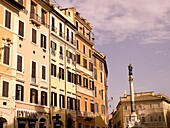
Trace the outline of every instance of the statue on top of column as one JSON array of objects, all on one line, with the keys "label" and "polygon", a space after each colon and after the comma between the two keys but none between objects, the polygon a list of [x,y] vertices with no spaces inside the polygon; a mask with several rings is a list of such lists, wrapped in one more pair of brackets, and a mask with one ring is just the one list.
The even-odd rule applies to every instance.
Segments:
[{"label": "statue on top of column", "polygon": [[131,75],[133,75],[132,70],[133,68],[131,64],[128,66],[129,73],[129,77]]}]

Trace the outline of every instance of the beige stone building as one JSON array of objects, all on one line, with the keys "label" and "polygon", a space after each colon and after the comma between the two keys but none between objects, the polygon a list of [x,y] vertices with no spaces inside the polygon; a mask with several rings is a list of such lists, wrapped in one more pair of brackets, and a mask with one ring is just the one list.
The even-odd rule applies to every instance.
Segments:
[{"label": "beige stone building", "polygon": [[[139,93],[135,93],[135,104],[136,112],[137,116],[141,123],[141,126],[144,128],[169,128],[170,126],[170,98],[162,94],[156,94],[153,92],[143,92]],[[122,97],[120,97],[120,100],[117,106],[115,111],[113,111],[112,120],[113,123],[111,127],[114,128],[126,128],[127,123],[129,120],[130,112],[130,95],[126,95],[126,94]]]},{"label": "beige stone building", "polygon": [[[94,43],[92,37],[92,26],[77,12],[75,8],[59,9],[47,0],[0,0],[0,14],[3,18],[0,18],[0,87],[0,127],[7,128],[53,128],[56,121],[55,116],[56,114],[60,114],[63,127],[72,128],[82,128],[107,127],[107,77],[108,73],[105,55],[99,52],[94,49]],[[94,71],[98,72],[98,79],[94,79],[96,75],[95,75]],[[94,59],[96,64],[94,67]],[[96,92],[98,96],[95,97]],[[97,103],[99,105],[95,107]],[[97,87],[97,92],[95,89]]]}]

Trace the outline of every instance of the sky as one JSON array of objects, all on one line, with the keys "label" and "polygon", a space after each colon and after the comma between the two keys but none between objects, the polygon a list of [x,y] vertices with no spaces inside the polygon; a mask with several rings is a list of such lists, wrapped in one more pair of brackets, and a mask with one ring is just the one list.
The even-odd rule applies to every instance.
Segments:
[{"label": "sky", "polygon": [[82,17],[86,19],[90,22],[93,27],[95,49],[106,54],[109,74],[108,79],[108,84],[109,88],[108,91],[109,99],[113,96],[113,101],[109,102],[110,107],[109,108],[109,113],[115,108],[119,101],[121,96],[123,96],[125,91],[129,94],[128,69],[128,65],[132,64],[133,68],[134,86],[135,93],[136,92],[153,91],[157,94],[162,93],[170,97],[170,0],[50,0],[52,1],[56,1],[58,5],[64,8],[71,7],[75,7]]}]

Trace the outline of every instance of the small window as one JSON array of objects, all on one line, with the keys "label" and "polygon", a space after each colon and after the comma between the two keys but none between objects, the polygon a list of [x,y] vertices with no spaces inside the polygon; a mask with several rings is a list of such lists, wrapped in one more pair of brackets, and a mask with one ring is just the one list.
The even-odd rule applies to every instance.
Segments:
[{"label": "small window", "polygon": [[124,106],[124,110],[128,110],[128,106]]},{"label": "small window", "polygon": [[47,16],[47,12],[46,11],[42,9],[41,13],[42,15],[41,16],[41,20],[43,25],[46,25]]},{"label": "small window", "polygon": [[46,40],[47,42],[47,40],[45,35],[41,34],[41,47],[45,49],[47,48]]},{"label": "small window", "polygon": [[85,101],[85,111],[87,111],[87,101]]},{"label": "small window", "polygon": [[89,62],[89,70],[92,71],[93,71],[93,63]]},{"label": "small window", "polygon": [[83,84],[85,88],[88,88],[88,79],[84,77],[83,80]]},{"label": "small window", "polygon": [[59,68],[59,79],[65,80],[64,79],[64,69],[60,67]]},{"label": "small window", "polygon": [[47,92],[43,91],[41,91],[41,105],[46,105],[47,107]]},{"label": "small window", "polygon": [[23,101],[24,97],[24,86],[20,85],[21,84],[16,84],[16,94],[15,99],[18,100]]},{"label": "small window", "polygon": [[94,103],[91,103],[90,105],[91,109],[91,112],[95,113],[93,112],[95,112],[94,108],[95,110]]},{"label": "small window", "polygon": [[95,67],[94,69],[94,79],[98,80],[97,79],[97,71]]},{"label": "small window", "polygon": [[91,58],[91,49],[89,49],[89,58]]},{"label": "small window", "polygon": [[94,56],[94,65],[96,68],[96,58]]},{"label": "small window", "polygon": [[42,65],[42,79],[45,80],[46,80],[46,66]]},{"label": "small window", "polygon": [[36,83],[36,62],[32,61],[32,68],[31,81],[32,83]]},{"label": "small window", "polygon": [[11,28],[11,11],[10,13],[7,9],[5,12],[5,27],[9,28],[10,30]]},{"label": "small window", "polygon": [[53,106],[57,106],[57,93],[53,92],[51,92],[51,105]]},{"label": "small window", "polygon": [[60,95],[60,108],[65,108],[65,96],[61,94]]},{"label": "small window", "polygon": [[17,55],[17,71],[22,72],[23,72],[23,57],[21,55]]},{"label": "small window", "polygon": [[153,116],[150,116],[150,122],[153,122]]},{"label": "small window", "polygon": [[9,96],[8,91],[9,93],[9,82],[5,81],[3,81],[2,92],[2,96],[4,97],[8,97]]},{"label": "small window", "polygon": [[19,36],[24,37],[24,22],[23,22],[19,20],[19,29],[18,34]]},{"label": "small window", "polygon": [[87,67],[87,61],[84,57],[83,59],[83,65],[86,69]]},{"label": "small window", "polygon": [[105,106],[103,104],[101,108],[102,108],[102,114],[105,114]]},{"label": "small window", "polygon": [[82,63],[80,61],[81,59],[80,54],[75,55],[77,56],[77,60],[76,58],[78,64]]},{"label": "small window", "polygon": [[77,50],[79,50],[79,41],[77,39]]},{"label": "small window", "polygon": [[86,53],[86,49],[84,44],[83,46],[83,51],[84,55]]},{"label": "small window", "polygon": [[7,65],[9,65],[10,55],[10,47],[6,46],[5,45],[3,50],[4,52],[3,63]]},{"label": "small window", "polygon": [[162,121],[162,116],[158,116],[158,121]]},{"label": "small window", "polygon": [[103,82],[103,75],[101,71],[100,73],[100,80],[102,84]]},{"label": "small window", "polygon": [[55,51],[57,48],[57,44],[55,42],[51,41],[51,52],[54,56],[55,55]]},{"label": "small window", "polygon": [[71,16],[71,14],[68,10],[68,16]]},{"label": "small window", "polygon": [[36,44],[37,42],[37,38],[36,40],[37,36],[37,31],[36,30],[32,28],[32,42]]},{"label": "small window", "polygon": [[59,52],[62,56],[63,54],[63,48],[64,47],[60,46],[60,51]]},{"label": "small window", "polygon": [[95,103],[95,112],[98,113],[99,111],[98,107],[98,103]]},{"label": "small window", "polygon": [[33,103],[38,104],[38,90],[34,89],[31,88],[30,91],[30,103]]},{"label": "small window", "polygon": [[57,69],[56,71],[56,65],[55,64],[51,64],[51,75],[55,77],[56,77],[56,73]]}]

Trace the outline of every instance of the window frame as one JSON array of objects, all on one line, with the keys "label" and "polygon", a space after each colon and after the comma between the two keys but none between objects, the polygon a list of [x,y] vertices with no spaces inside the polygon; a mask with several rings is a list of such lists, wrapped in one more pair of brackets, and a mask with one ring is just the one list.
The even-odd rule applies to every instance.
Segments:
[{"label": "window frame", "polygon": [[[13,28],[12,24],[13,20],[12,22],[13,16],[12,15],[12,11],[11,11],[6,8],[4,10],[4,27],[10,30],[12,30],[12,26]],[[6,27],[6,12],[7,10],[10,14],[10,22],[9,27],[10,27],[9,29],[7,25]]]},{"label": "window frame", "polygon": [[[22,73],[23,75],[24,71],[24,56],[22,54],[18,53],[17,54],[17,73]],[[21,67],[22,65],[21,69],[22,68],[20,72],[18,69],[18,57],[19,55],[22,59],[22,62]]]},{"label": "window frame", "polygon": [[48,50],[47,41],[48,40],[46,35],[43,33],[41,33],[40,36],[40,47],[46,50],[47,48]]},{"label": "window frame", "polygon": [[[8,66],[12,65],[11,64],[11,47],[6,45],[7,44],[3,44],[3,51],[2,56],[3,60],[2,58],[2,64]],[[7,63],[3,62],[5,61],[5,47],[9,48],[9,52],[8,55],[9,57],[7,61],[9,62]]]},{"label": "window frame", "polygon": [[[16,89],[15,96],[15,100],[20,101],[24,101],[24,86],[22,84],[18,83],[16,83]],[[18,87],[21,87],[20,94],[19,98],[17,94],[18,94],[18,89],[19,91]]]},{"label": "window frame", "polygon": [[[18,31],[18,33],[19,37],[24,38],[25,38],[25,22],[23,20],[19,19],[19,23],[18,28],[19,26]],[[20,23],[21,21],[23,23],[23,27],[22,31],[23,33],[22,34],[24,35],[20,35]]]},{"label": "window frame", "polygon": [[[47,82],[47,72],[48,74],[47,70],[47,66],[43,64],[41,64],[41,80],[45,82]],[[43,79],[43,67],[45,67],[45,79]]]}]

